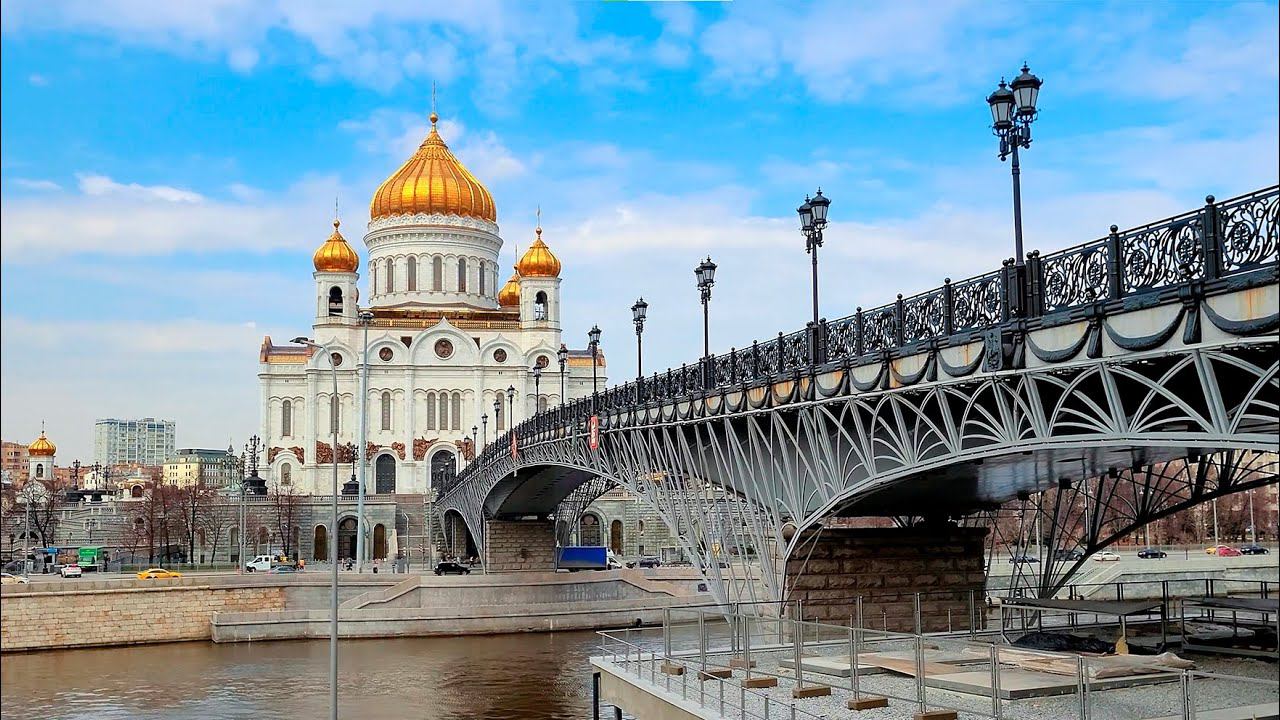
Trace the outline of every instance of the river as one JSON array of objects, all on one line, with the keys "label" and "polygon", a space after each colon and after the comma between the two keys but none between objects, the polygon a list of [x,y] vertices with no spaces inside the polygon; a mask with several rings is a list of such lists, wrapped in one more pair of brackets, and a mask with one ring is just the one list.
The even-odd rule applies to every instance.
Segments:
[{"label": "river", "polygon": [[[109,719],[172,718],[176,719],[245,718],[264,720],[325,717],[328,709],[328,641],[279,641],[230,644],[195,642],[130,647],[53,651],[5,656],[0,664],[0,710],[6,720],[24,718]],[[591,672],[587,659],[599,645],[591,631],[438,638],[342,640],[339,651],[340,713],[342,717],[367,719],[524,718],[544,720],[591,718]]]}]

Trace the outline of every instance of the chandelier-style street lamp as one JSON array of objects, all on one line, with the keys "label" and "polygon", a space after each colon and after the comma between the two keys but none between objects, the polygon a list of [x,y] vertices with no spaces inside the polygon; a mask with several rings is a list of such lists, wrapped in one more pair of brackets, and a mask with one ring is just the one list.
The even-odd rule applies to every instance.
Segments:
[{"label": "chandelier-style street lamp", "polygon": [[818,250],[823,244],[823,231],[827,224],[827,215],[830,201],[819,188],[813,198],[806,196],[805,201],[797,210],[800,218],[802,235],[804,235],[806,253],[811,254],[812,282],[812,300],[811,361],[816,365],[820,360],[818,331],[819,325],[818,262]]},{"label": "chandelier-style street lamp", "polygon": [[642,363],[642,336],[644,325],[647,315],[648,305],[641,296],[631,308],[633,315],[633,322],[635,326],[637,341],[637,380],[643,378]]},{"label": "chandelier-style street lamp", "polygon": [[996,89],[987,99],[992,115],[992,131],[999,139],[999,157],[1003,161],[1010,156],[1013,186],[1015,238],[1015,263],[1019,266],[1024,265],[1024,254],[1021,207],[1019,148],[1029,148],[1031,141],[1031,125],[1038,115],[1036,107],[1039,91],[1044,81],[1031,73],[1025,62],[1019,76],[1009,85],[1002,79]]}]

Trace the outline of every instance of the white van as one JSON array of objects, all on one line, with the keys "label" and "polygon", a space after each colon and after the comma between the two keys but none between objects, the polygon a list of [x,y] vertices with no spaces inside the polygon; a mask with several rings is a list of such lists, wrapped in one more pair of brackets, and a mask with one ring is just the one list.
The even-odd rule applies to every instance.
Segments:
[{"label": "white van", "polygon": [[258,555],[251,561],[246,563],[245,570],[249,572],[261,571],[266,572],[272,568],[274,558],[270,555]]}]

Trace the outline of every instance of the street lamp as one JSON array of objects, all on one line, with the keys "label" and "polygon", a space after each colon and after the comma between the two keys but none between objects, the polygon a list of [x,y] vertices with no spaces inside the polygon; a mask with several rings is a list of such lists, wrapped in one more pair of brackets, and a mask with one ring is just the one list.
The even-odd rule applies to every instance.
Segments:
[{"label": "street lamp", "polygon": [[[361,361],[360,365],[359,436],[357,444],[356,466],[354,472],[357,482],[357,572],[362,572],[365,553],[365,515],[364,510],[367,443],[367,405],[369,372],[368,353],[368,331],[374,317],[370,310],[359,311],[358,318],[363,332]],[[335,442],[335,461],[336,459],[336,440]]]},{"label": "street lamp", "polygon": [[482,439],[481,443],[482,447],[487,446],[487,426],[488,414],[482,414],[481,417],[482,433],[481,437]]},{"label": "street lamp", "polygon": [[495,440],[497,440],[497,434],[501,431],[503,426],[502,419],[502,413],[501,392],[499,391],[495,396],[493,405],[495,421]]},{"label": "street lamp", "polygon": [[534,364],[532,370],[535,386],[535,402],[534,413],[541,411],[540,396],[540,380],[542,373],[542,368]]},{"label": "street lamp", "polygon": [[602,332],[596,324],[592,328],[589,332],[589,347],[591,359],[592,373],[592,414],[594,415],[596,411],[597,379],[597,369],[598,347]]},{"label": "street lamp", "polygon": [[516,391],[513,385],[510,385],[506,392],[508,400],[509,429],[514,430],[515,423],[514,418],[514,399]]},{"label": "street lamp", "polygon": [[999,156],[1002,161],[1011,156],[1014,203],[1015,242],[1015,263],[1020,266],[1024,263],[1020,186],[1019,148],[1029,148],[1031,141],[1031,125],[1037,116],[1036,104],[1042,80],[1030,73],[1028,66],[1024,63],[1021,74],[1008,86],[1002,78],[998,87],[987,99],[992,115],[992,131],[999,139]]},{"label": "street lamp", "polygon": [[564,405],[566,401],[565,379],[566,379],[565,371],[569,352],[565,344],[562,343],[557,353],[557,359],[559,367],[560,377],[560,390],[561,404]]},{"label": "street lamp", "polygon": [[[330,543],[331,583],[330,662],[330,720],[337,720],[338,716],[337,662],[338,654],[338,574],[337,547],[338,505],[339,488],[337,404],[338,400],[338,374],[335,353],[327,353],[331,368],[333,386],[332,405],[335,409],[331,418],[331,427],[333,439],[332,454],[332,519],[334,531],[334,541]],[[326,352],[324,347],[305,337],[300,336],[291,341],[296,344],[300,344],[321,352]]]},{"label": "street lamp", "polygon": [[806,252],[811,255],[812,279],[812,335],[811,358],[815,365],[821,358],[818,352],[819,302],[818,287],[818,250],[823,244],[823,231],[827,224],[827,213],[830,201],[819,188],[813,198],[806,196],[805,201],[797,210],[800,217],[802,234],[804,235]]},{"label": "street lamp", "polygon": [[703,379],[705,388],[711,385],[712,374],[709,360],[710,356],[709,347],[709,305],[716,267],[709,256],[694,269],[703,309],[704,329],[704,368]]},{"label": "street lamp", "polygon": [[642,366],[642,338],[643,328],[647,315],[648,305],[641,296],[631,308],[633,315],[633,321],[636,330],[637,344],[637,380],[641,379],[643,375]]}]

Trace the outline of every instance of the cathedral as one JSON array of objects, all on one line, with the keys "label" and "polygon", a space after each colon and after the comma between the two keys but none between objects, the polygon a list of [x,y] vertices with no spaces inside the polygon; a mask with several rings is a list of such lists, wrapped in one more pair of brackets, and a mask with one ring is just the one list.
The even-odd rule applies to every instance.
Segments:
[{"label": "cathedral", "polygon": [[[358,450],[366,454],[364,488],[368,495],[421,494],[452,477],[488,442],[537,411],[592,392],[593,379],[604,388],[604,355],[597,352],[593,374],[591,353],[562,346],[560,261],[543,240],[541,226],[504,284],[499,261],[502,246],[495,201],[488,189],[453,155],[436,128],[438,117],[432,112],[430,131],[415,153],[375,190],[365,237],[367,282],[363,298],[359,282],[360,256],[342,234],[339,221],[314,254],[314,319],[310,336],[316,345],[278,344],[266,336],[260,348],[261,433],[266,449],[265,478],[305,494],[330,494],[335,453],[344,483],[354,477]],[[365,410],[365,445],[360,450],[361,394]],[[331,366],[337,368],[338,388],[334,393]],[[367,392],[361,392],[363,365]]]}]

